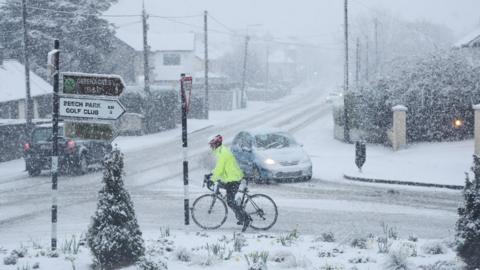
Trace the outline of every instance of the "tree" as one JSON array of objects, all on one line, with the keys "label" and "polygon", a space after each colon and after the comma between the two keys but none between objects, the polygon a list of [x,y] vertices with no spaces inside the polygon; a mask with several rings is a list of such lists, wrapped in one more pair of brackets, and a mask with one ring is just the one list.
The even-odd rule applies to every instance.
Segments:
[{"label": "tree", "polygon": [[456,230],[457,252],[467,265],[467,269],[470,270],[478,269],[480,266],[480,157],[475,155],[474,156],[474,166],[472,169],[475,175],[473,182],[469,180],[468,173],[466,177],[466,183],[464,189],[464,205],[458,209],[459,218],[456,224]]},{"label": "tree", "polygon": [[97,207],[87,234],[87,243],[98,264],[105,269],[112,269],[116,267],[131,265],[139,260],[145,254],[144,242],[135,215],[133,204],[127,191],[124,189],[122,177],[123,169],[123,156],[119,150],[114,150],[111,154],[104,162],[103,188],[99,193],[99,200]]},{"label": "tree", "polygon": [[[116,0],[61,0],[57,1],[41,0],[27,1],[27,19],[29,43],[29,53],[32,67],[37,73],[46,77],[46,54],[51,50],[54,38],[60,40],[62,56],[61,68],[72,71],[91,72],[102,72],[102,66],[108,54],[112,49],[112,41],[114,37],[114,32],[111,26],[105,19],[101,18],[101,14],[109,8]],[[7,0],[0,10],[0,41],[3,45],[7,56],[18,59],[22,59],[22,50],[18,50],[23,46],[21,15],[22,8],[20,2],[15,0]]]}]

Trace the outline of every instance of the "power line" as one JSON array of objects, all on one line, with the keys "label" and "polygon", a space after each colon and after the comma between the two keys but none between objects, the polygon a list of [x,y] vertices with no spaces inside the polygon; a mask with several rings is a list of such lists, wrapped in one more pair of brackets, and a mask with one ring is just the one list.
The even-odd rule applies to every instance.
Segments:
[{"label": "power line", "polygon": [[192,15],[175,16],[165,16],[150,14],[147,15],[150,17],[157,18],[170,19],[174,19],[191,18],[196,18],[204,16],[202,14]]},{"label": "power line", "polygon": [[217,19],[209,13],[208,12],[208,16],[218,24],[225,28],[227,30],[233,33],[234,32],[236,32],[231,29],[231,28],[227,26],[223,23]]}]

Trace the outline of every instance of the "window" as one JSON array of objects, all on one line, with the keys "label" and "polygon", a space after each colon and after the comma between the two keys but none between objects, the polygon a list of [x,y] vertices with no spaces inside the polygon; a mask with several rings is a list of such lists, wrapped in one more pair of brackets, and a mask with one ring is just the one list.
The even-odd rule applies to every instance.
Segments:
[{"label": "window", "polygon": [[297,144],[296,143],[289,135],[280,133],[269,133],[271,134],[266,134],[256,135],[255,138],[256,146],[259,148],[263,148],[267,149],[278,148],[276,149],[290,147]]},{"label": "window", "polygon": [[181,58],[179,54],[163,54],[163,65],[168,66],[177,66],[181,64]]},{"label": "window", "polygon": [[245,149],[251,149],[252,145],[252,141],[251,137],[248,133],[242,132],[241,131],[234,139],[232,145],[241,149],[247,148]]},{"label": "window", "polygon": [[[34,142],[45,141],[50,141],[52,138],[52,128],[50,127],[48,127],[43,128],[38,128],[33,131],[33,140]],[[58,136],[62,137],[63,135],[63,127],[58,127]]]}]

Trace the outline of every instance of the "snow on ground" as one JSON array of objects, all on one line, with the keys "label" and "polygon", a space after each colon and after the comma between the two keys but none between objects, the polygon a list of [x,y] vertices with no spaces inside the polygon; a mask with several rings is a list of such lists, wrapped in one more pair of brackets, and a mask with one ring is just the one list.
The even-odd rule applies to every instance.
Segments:
[{"label": "snow on ground", "polygon": [[[247,269],[247,262],[244,256],[256,251],[269,251],[268,269],[352,269],[354,264],[359,269],[383,269],[388,256],[378,252],[378,238],[384,236],[378,222],[390,218],[401,218],[403,223],[411,221],[415,224],[420,221],[428,228],[437,226],[442,230],[450,230],[456,217],[455,212],[447,207],[418,207],[414,204],[398,204],[388,201],[374,201],[345,197],[332,197],[327,195],[329,187],[332,193],[343,192],[352,193],[360,184],[343,180],[343,173],[355,172],[354,157],[354,146],[341,143],[332,138],[333,128],[331,115],[327,114],[308,126],[295,132],[295,136],[311,156],[314,163],[314,178],[310,183],[293,184],[289,186],[254,187],[256,192],[266,193],[274,197],[281,211],[278,223],[268,235],[249,230],[244,234],[247,244],[240,252],[233,252],[228,260],[222,259],[211,250],[209,255],[206,243],[219,244],[222,255],[227,256],[233,247],[233,233],[239,229],[231,219],[220,230],[212,232],[199,231],[194,225],[188,228],[178,225],[182,220],[183,190],[178,176],[166,181],[156,181],[144,188],[132,184],[140,180],[136,174],[127,172],[126,183],[138,210],[137,216],[147,244],[156,259],[164,257],[171,269]],[[88,218],[95,208],[94,194],[82,194],[73,193],[85,199],[91,198],[91,202],[69,206],[69,211],[59,210],[59,220],[68,222],[62,223],[59,238],[60,255],[57,259],[44,256],[49,245],[49,215],[47,207],[43,216],[28,217],[17,226],[11,226],[0,234],[0,260],[7,257],[12,250],[21,246],[37,246],[29,249],[27,258],[20,259],[16,266],[6,266],[0,261],[0,269],[13,269],[40,261],[40,269],[72,269],[72,259],[78,270],[88,270],[92,261],[87,249],[81,246],[79,254],[67,256],[66,245],[72,234],[80,235],[88,227]],[[367,146],[367,161],[364,168],[365,175],[375,173],[385,179],[408,180],[407,176],[419,176],[413,180],[434,179],[447,179],[446,175],[458,175],[463,182],[463,172],[470,166],[468,150],[474,148],[469,141],[456,143],[421,144],[396,152],[381,146]],[[415,266],[455,260],[455,255],[449,247],[451,240],[420,239],[416,242],[404,240],[396,240],[390,235],[393,250],[405,245],[412,252],[414,246],[417,254],[407,258]],[[189,120],[189,131],[193,134],[212,125],[221,126],[231,119],[240,119],[260,113],[270,106],[281,106],[288,103],[289,97],[271,104],[251,103],[247,111],[213,112],[210,120]],[[171,131],[139,137],[120,137],[115,141],[126,153],[152,147],[176,138],[180,139],[180,128]],[[23,169],[23,160],[18,160],[0,164],[0,171],[5,175],[11,174],[10,180],[0,182],[4,184],[14,184],[15,173]],[[199,181],[203,170],[192,171],[191,199],[205,192]],[[336,242],[315,241],[322,231],[326,232],[335,229]],[[181,247],[185,247],[191,259],[188,263],[175,258]],[[159,237],[159,226],[174,226],[170,237]],[[142,175],[141,183],[162,177],[157,171]],[[299,223],[300,237],[292,239],[291,232],[295,222]],[[425,250],[425,244],[431,250],[437,247],[446,254],[430,255]],[[408,238],[409,231],[399,226],[398,233],[404,239]],[[311,224],[323,224],[312,230]],[[409,187],[416,190],[437,190]],[[351,242],[356,242],[358,247],[351,247]],[[22,240],[16,240],[18,235],[22,235]],[[71,183],[81,178],[72,178]],[[375,198],[383,195],[375,193]],[[307,194],[306,190],[316,194]],[[390,225],[397,226],[391,220]],[[451,233],[432,238],[443,237]],[[371,228],[377,226],[377,231]]]},{"label": "snow on ground", "polygon": [[451,185],[464,185],[465,177],[464,172],[468,172],[472,164],[472,156],[474,149],[473,140],[454,142],[432,143],[421,143],[409,145],[404,149],[394,152],[391,148],[380,145],[367,144],[366,149],[367,155],[362,174],[359,172],[355,164],[355,144],[345,144],[333,138],[333,123],[332,116],[328,115],[320,119],[300,132],[297,137],[311,157],[314,164],[314,177],[326,180],[337,180],[342,179],[344,174],[361,177],[379,179]]},{"label": "snow on ground", "polygon": [[[313,270],[328,269],[368,269],[373,270],[398,269],[405,268],[393,268],[403,262],[407,263],[412,269],[423,269],[416,267],[424,266],[439,265],[450,266],[457,265],[455,254],[451,248],[451,239],[425,241],[412,236],[407,239],[397,239],[395,228],[387,228],[384,234],[353,238],[338,236],[327,231],[318,235],[304,235],[296,228],[282,234],[262,233],[231,233],[196,231],[178,231],[163,227],[145,234],[148,259],[155,262],[163,262],[171,269],[177,270],[216,269],[267,269],[265,268],[249,268],[249,264],[253,266],[256,256],[258,260],[257,266],[262,264],[262,255],[268,269],[309,269]],[[58,257],[52,257],[48,249],[48,244],[33,240],[27,243],[23,243],[15,248],[17,254],[21,253],[23,257],[19,258],[16,265],[2,265],[1,269],[9,270],[19,269],[16,267],[39,265],[40,269],[59,270],[72,269],[85,270],[90,269],[93,259],[83,241],[79,240],[82,236],[76,235],[59,244]],[[397,254],[400,262],[388,269],[391,254]],[[0,255],[7,257],[12,251],[0,247]],[[134,265],[121,269],[128,270],[137,269]],[[384,250],[382,243],[386,243]],[[388,249],[390,254],[384,253]]]},{"label": "snow on ground", "polygon": [[[302,94],[304,90],[299,89],[288,96],[278,100],[269,102],[262,102],[252,101],[248,102],[248,110],[216,111],[210,111],[208,120],[204,119],[188,119],[187,127],[189,135],[195,132],[209,127],[226,124],[233,119],[237,121],[251,117],[265,111],[288,104],[292,99],[297,97]],[[163,143],[177,137],[181,141],[181,125],[177,125],[177,128],[158,133],[145,135],[140,137],[134,136],[120,136],[113,141],[113,144],[117,144],[123,151],[127,152],[133,150],[139,150]]]}]

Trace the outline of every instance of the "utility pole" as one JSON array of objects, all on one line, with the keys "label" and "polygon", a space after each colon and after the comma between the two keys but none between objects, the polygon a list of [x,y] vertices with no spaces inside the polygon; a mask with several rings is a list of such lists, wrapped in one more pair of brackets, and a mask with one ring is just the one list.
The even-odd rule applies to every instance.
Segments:
[{"label": "utility pole", "polygon": [[376,17],[374,20],[374,26],[375,44],[375,75],[378,75],[379,71],[379,55],[378,38],[378,20]]},{"label": "utility pole", "polygon": [[244,54],[243,71],[242,76],[241,95],[241,108],[246,108],[245,86],[246,82],[246,75],[247,65],[248,51],[248,47],[249,37],[250,36],[246,35],[245,40],[245,49]]},{"label": "utility pole", "polygon": [[347,108],[348,106],[348,98],[347,98],[349,90],[349,65],[348,48],[349,50],[348,41],[348,0],[344,0],[344,17],[345,51],[345,55],[344,78],[344,96],[343,94],[344,100],[344,140],[349,143],[350,143],[350,138],[349,133],[350,129],[349,124],[349,117]]},{"label": "utility pole", "polygon": [[356,71],[355,75],[356,87],[357,91],[359,88],[359,83],[360,69],[361,65],[360,60],[360,40],[361,39],[357,38],[356,43]]},{"label": "utility pole", "polygon": [[265,86],[265,90],[268,90],[269,86],[269,58],[270,46],[268,42],[267,41],[266,54],[266,77]]},{"label": "utility pole", "polygon": [[143,3],[142,10],[143,40],[144,62],[144,90],[147,96],[151,95],[150,94],[150,77],[149,58],[149,48],[147,40],[148,40],[147,34],[148,28],[147,20],[148,16],[146,13],[144,2]]},{"label": "utility pole", "polygon": [[26,22],[27,15],[26,0],[22,0],[22,12],[23,34],[24,49],[23,51],[24,55],[25,77],[26,96],[25,101],[25,105],[26,125],[28,136],[32,128],[33,109],[32,111],[33,104],[31,96],[30,83],[30,78],[29,55],[28,51],[29,47],[28,40],[28,35],[27,20]]},{"label": "utility pole", "polygon": [[204,80],[205,86],[205,91],[204,110],[204,114],[207,120],[208,118],[209,120],[209,95],[208,74],[209,70],[208,49],[208,24],[207,20],[208,12],[204,10],[204,52],[205,76]]},{"label": "utility pole", "polygon": [[52,62],[54,67],[53,88],[53,102],[52,125],[52,156],[51,161],[52,183],[52,196],[51,219],[51,250],[54,251],[57,249],[57,212],[58,208],[57,204],[58,190],[58,145],[58,133],[59,111],[59,58],[60,54],[59,49],[59,40],[54,40],[54,58]]},{"label": "utility pole", "polygon": [[366,54],[365,65],[365,81],[369,82],[369,38],[370,37],[366,36],[365,45],[366,48],[365,49]]}]

